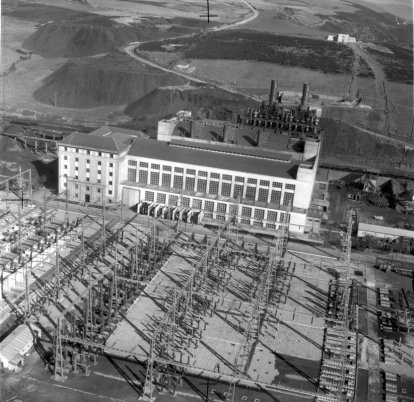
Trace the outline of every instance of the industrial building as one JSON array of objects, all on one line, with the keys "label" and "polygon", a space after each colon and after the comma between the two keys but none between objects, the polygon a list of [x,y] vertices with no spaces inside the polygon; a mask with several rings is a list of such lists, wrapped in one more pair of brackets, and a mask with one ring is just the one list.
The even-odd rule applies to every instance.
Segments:
[{"label": "industrial building", "polygon": [[69,199],[79,202],[105,204],[121,201],[131,207],[136,205],[139,213],[194,222],[202,219],[206,222],[233,220],[238,223],[262,228],[275,229],[289,212],[289,231],[303,233],[307,230],[307,216],[311,201],[319,155],[318,116],[308,105],[309,85],[305,83],[301,105],[289,107],[281,104],[280,95],[276,93],[276,82],[272,81],[269,99],[258,110],[251,109],[236,117],[234,123],[215,120],[192,120],[185,116],[159,122],[157,140],[149,139],[144,135],[125,130],[104,127],[89,134],[73,133],[59,144],[59,193],[67,190]]},{"label": "industrial building", "polygon": [[27,354],[33,346],[37,338],[40,337],[41,333],[40,329],[34,326],[23,325],[20,325],[3,340],[0,344],[0,368],[6,369],[12,371],[16,371],[22,368],[25,354]]}]

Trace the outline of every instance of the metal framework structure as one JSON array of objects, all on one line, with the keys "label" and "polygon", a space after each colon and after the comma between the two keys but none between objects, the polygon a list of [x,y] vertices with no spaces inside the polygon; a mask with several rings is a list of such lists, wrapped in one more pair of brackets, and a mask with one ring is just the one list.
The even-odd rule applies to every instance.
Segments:
[{"label": "metal framework structure", "polygon": [[351,208],[349,214],[348,224],[346,238],[343,251],[341,256],[341,260],[343,263],[343,272],[344,290],[341,302],[341,311],[344,313],[340,327],[342,334],[342,340],[340,356],[341,365],[340,368],[340,376],[341,380],[337,395],[337,400],[342,402],[344,395],[344,388],[346,380],[346,376],[348,345],[349,321],[350,281],[351,249],[352,245],[353,211]]},{"label": "metal framework structure", "polygon": [[28,169],[24,171],[19,170],[19,173],[13,176],[0,180],[0,190],[7,192],[6,193],[6,209],[9,210],[10,208],[9,202],[13,200],[9,198],[12,192],[21,202],[23,206],[24,201],[28,201],[33,204],[32,185],[32,176],[31,171],[32,170]]}]

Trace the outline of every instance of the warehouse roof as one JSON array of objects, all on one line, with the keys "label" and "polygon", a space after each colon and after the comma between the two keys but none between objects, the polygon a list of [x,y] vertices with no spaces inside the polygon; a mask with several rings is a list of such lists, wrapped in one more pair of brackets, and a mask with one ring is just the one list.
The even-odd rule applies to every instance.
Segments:
[{"label": "warehouse roof", "polygon": [[405,237],[414,238],[414,230],[410,229],[392,227],[384,225],[377,223],[372,223],[360,222],[358,226],[358,232],[363,231],[377,233],[381,234],[385,236],[389,235],[390,236],[401,236]]},{"label": "warehouse roof", "polygon": [[[23,324],[20,325],[3,340],[0,344],[0,354],[2,358],[12,362],[17,358],[21,356],[21,352],[26,348],[29,343],[33,343],[34,338],[32,329],[28,326]],[[40,335],[40,331],[37,327],[33,327],[34,330],[38,332],[38,336]]]},{"label": "warehouse roof", "polygon": [[130,156],[142,157],[199,166],[203,166],[235,171],[279,177],[291,179],[296,179],[296,174],[300,161],[286,159],[284,154],[285,161],[273,160],[264,159],[250,156],[228,153],[216,152],[206,149],[195,149],[174,145],[164,142],[154,140],[137,138],[131,147],[129,151]]}]

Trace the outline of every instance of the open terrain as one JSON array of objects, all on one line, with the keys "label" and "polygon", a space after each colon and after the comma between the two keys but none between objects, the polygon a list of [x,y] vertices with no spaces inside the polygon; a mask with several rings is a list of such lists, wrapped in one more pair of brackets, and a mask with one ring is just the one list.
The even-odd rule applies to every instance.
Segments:
[{"label": "open terrain", "polygon": [[249,60],[263,62],[269,62],[281,65],[295,67],[305,67],[312,70],[317,70],[326,73],[350,73],[353,59],[352,51],[348,48],[335,43],[309,38],[302,38],[245,31],[231,31],[203,34],[193,38],[185,38],[146,43],[139,47],[144,51],[169,51],[173,49],[189,59],[212,59]]},{"label": "open terrain", "polygon": [[[173,115],[180,110],[188,110],[192,112],[194,116],[198,116],[201,118],[213,118],[226,120],[231,117],[232,113],[244,110],[249,107],[257,107],[258,103],[253,100],[239,94],[228,92],[210,85],[200,85],[196,86],[192,85],[161,87],[156,89],[144,96],[128,105],[125,110],[126,114],[133,118],[133,126],[139,128],[152,127],[156,127],[159,120],[163,117]],[[152,106],[155,104],[159,105],[157,109]]]},{"label": "open terrain", "polygon": [[107,105],[123,105],[138,99],[160,86],[184,84],[184,79],[147,66],[143,66],[123,53],[115,53],[103,56],[73,59],[69,60],[60,68],[43,80],[42,86],[34,94],[35,99],[48,104],[55,104],[60,107],[86,108]]},{"label": "open terrain", "polygon": [[[300,92],[301,82],[308,82],[320,101],[331,102],[330,96],[339,99],[348,93],[351,87],[381,114],[382,103],[378,101],[370,67],[362,60],[355,76],[352,50],[323,41],[328,33],[333,34],[343,30],[365,40],[382,41],[388,46],[406,46],[412,25],[385,12],[381,5],[363,2],[358,4],[336,0],[292,1],[250,0],[257,17],[243,1],[211,2],[210,9],[213,16],[209,25],[205,17],[205,0],[161,2],[155,0],[141,1],[100,1],[34,0],[30,2],[5,0],[2,9],[3,35],[9,44],[2,52],[2,72],[8,73],[0,78],[3,90],[2,111],[21,113],[29,108],[34,113],[69,117],[78,120],[90,120],[92,115],[99,121],[127,122],[128,117],[122,109],[129,103],[137,102],[150,91],[160,86],[182,84],[179,78],[150,74],[150,85],[136,84],[137,80],[147,80],[147,69],[140,66],[130,88],[123,87],[126,75],[111,56],[107,56],[111,62],[99,65],[89,57],[95,54],[100,60],[107,54],[116,55],[126,44],[195,34],[217,28],[229,30],[209,33],[199,38],[216,38],[220,41],[196,41],[188,52],[165,63],[160,56],[161,65],[189,64],[195,68],[193,75],[201,80],[220,81],[229,89],[237,89],[249,95],[266,97],[269,79],[277,79],[285,92]],[[408,56],[404,49],[394,58],[373,55],[385,71],[388,100],[389,131],[394,135],[407,135],[410,129],[409,102],[406,97],[412,92],[412,85],[397,88],[389,79],[407,82],[410,74]],[[116,94],[117,86],[112,86],[103,92],[97,79],[91,79],[87,87],[90,94],[81,93],[80,84],[89,81],[92,70],[104,81],[113,80],[125,89],[125,96]],[[241,46],[235,40],[241,35],[249,46]],[[280,40],[276,45],[268,38],[274,35]],[[78,84],[71,88],[66,84],[71,79]],[[159,108],[154,104],[154,117],[159,115]],[[235,52],[245,63],[234,60]],[[248,21],[241,26],[233,25],[243,20]],[[256,41],[263,41],[265,45],[255,46]],[[168,98],[163,98],[162,105],[168,105]],[[173,110],[175,106],[163,106],[167,110]],[[162,52],[170,58],[172,53]]]}]

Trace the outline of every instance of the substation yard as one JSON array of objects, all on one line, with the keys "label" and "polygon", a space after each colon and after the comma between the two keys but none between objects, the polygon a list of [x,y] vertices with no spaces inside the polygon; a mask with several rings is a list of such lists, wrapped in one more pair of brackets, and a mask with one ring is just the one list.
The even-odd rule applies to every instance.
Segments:
[{"label": "substation yard", "polygon": [[[293,387],[315,392],[322,355],[324,330],[330,276],[322,267],[306,263],[293,256],[278,262],[275,271],[275,291],[270,294],[268,307],[258,322],[254,323],[256,332],[243,348],[244,336],[249,325],[249,315],[256,296],[255,290],[269,258],[266,254],[253,254],[231,243],[227,243],[221,250],[219,260],[210,262],[206,285],[200,300],[193,300],[193,308],[199,312],[189,316],[184,307],[177,309],[176,313],[180,318],[174,334],[166,341],[165,334],[161,334],[155,345],[156,353],[161,361],[169,360],[184,368],[186,372],[218,380],[231,382],[235,373],[235,360],[242,363],[243,374],[239,376],[239,384],[284,387]],[[116,353],[123,357],[133,356],[145,362],[150,355],[151,340],[174,300],[174,295],[180,292],[197,263],[206,252],[204,244],[189,243],[187,238],[182,244],[179,238],[171,248],[172,254],[161,269],[141,293],[105,342],[108,353]]]},{"label": "substation yard", "polygon": [[[47,269],[39,275],[33,269],[29,280],[31,315],[46,332],[46,337],[53,342],[54,379],[64,379],[71,371],[89,373],[98,353],[138,361],[148,366],[154,365],[154,375],[141,384],[144,390],[147,383],[154,384],[153,395],[166,390],[174,394],[178,384],[173,381],[186,373],[231,384],[244,387],[262,388],[304,398],[316,396],[323,351],[330,281],[335,280],[328,268],[338,268],[339,261],[311,259],[287,253],[282,257],[271,244],[245,243],[228,230],[218,234],[197,225],[184,232],[166,222],[151,219],[141,220],[136,214],[111,218],[96,216],[77,216],[75,229],[65,234],[59,242],[59,257],[50,252],[49,259],[34,257],[34,267],[38,263]],[[19,303],[23,314],[27,314],[23,300]]]}]

